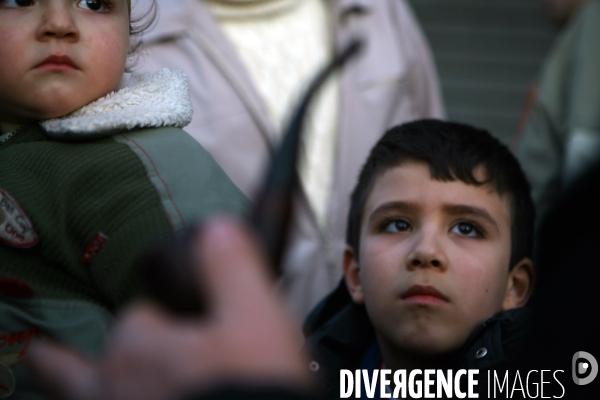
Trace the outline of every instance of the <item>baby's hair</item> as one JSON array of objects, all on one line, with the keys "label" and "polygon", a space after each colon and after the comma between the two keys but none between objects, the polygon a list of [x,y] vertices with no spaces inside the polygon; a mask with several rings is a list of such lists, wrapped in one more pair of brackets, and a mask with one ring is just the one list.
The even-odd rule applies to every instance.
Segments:
[{"label": "baby's hair", "polygon": [[[141,35],[146,31],[152,28],[158,16],[158,6],[155,0],[150,0],[150,3],[146,9],[134,14],[131,5],[131,0],[127,0],[128,11],[130,23],[129,21],[130,44],[128,54],[130,57],[126,70],[127,72],[131,72],[132,64],[135,64],[135,55],[140,49],[142,45]],[[140,4],[139,0],[136,5]]]}]

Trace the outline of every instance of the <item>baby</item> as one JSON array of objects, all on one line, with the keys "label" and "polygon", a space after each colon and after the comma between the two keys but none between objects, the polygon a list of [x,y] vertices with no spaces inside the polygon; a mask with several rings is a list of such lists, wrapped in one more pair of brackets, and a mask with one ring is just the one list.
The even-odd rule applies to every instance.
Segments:
[{"label": "baby", "polygon": [[128,61],[132,40],[139,29],[131,24],[131,1],[124,0],[0,0],[0,181],[0,397],[39,398],[22,365],[31,341],[44,337],[77,346],[85,352],[94,353],[100,348],[114,312],[140,292],[132,265],[138,254],[155,238],[172,236],[193,221],[215,212],[243,213],[248,201],[203,148],[181,129],[191,121],[192,112],[185,75],[178,71],[163,70],[157,73],[132,75],[129,86],[117,91]]}]

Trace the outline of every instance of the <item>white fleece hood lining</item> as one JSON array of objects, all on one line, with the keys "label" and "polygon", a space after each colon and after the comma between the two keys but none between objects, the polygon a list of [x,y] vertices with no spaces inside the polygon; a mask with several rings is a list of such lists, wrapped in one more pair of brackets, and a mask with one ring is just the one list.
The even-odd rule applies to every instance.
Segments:
[{"label": "white fleece hood lining", "polygon": [[170,70],[165,68],[161,71],[150,73],[132,73],[128,86],[116,92],[111,93],[63,117],[44,121],[41,125],[51,137],[58,139],[75,139],[96,138],[112,135],[115,131],[142,128],[172,126],[182,128],[191,122],[193,110],[189,92],[187,76],[181,70]]}]

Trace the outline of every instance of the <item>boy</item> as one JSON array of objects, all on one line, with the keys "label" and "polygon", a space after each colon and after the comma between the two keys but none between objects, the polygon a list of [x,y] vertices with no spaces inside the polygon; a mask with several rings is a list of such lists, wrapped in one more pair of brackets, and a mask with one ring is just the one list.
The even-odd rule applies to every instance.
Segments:
[{"label": "boy", "polygon": [[344,256],[344,282],[312,312],[305,327],[309,334],[308,345],[317,355],[311,366],[327,384],[329,397],[340,396],[340,369],[374,369],[408,370],[431,368],[492,368],[508,361],[523,319],[523,313],[516,309],[525,305],[531,293],[534,275],[531,257],[533,237],[534,212],[529,186],[518,163],[509,150],[485,131],[461,124],[430,120],[421,120],[390,129],[373,149],[362,171],[351,198],[347,235],[347,246]]}]

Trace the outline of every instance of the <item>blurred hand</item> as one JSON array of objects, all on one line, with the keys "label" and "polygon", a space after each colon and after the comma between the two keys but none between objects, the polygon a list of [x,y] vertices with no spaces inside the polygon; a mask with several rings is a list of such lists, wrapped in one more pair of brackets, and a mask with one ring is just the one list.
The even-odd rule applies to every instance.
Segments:
[{"label": "blurred hand", "polygon": [[39,344],[32,346],[28,359],[31,367],[51,394],[61,399],[94,400],[104,399],[145,400],[178,398],[194,390],[211,387],[222,383],[279,384],[299,388],[309,387],[307,364],[299,350],[302,344],[294,323],[287,314],[282,301],[274,291],[271,277],[267,273],[266,262],[250,235],[241,224],[226,218],[207,223],[196,239],[195,256],[199,288],[206,294],[209,309],[207,314],[196,319],[175,318],[158,306],[150,303],[140,303],[130,308],[121,315],[107,343],[106,353],[97,361],[91,361],[64,347],[50,344]]}]

